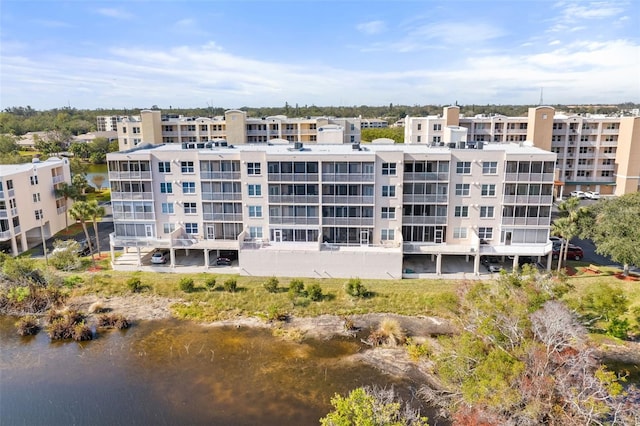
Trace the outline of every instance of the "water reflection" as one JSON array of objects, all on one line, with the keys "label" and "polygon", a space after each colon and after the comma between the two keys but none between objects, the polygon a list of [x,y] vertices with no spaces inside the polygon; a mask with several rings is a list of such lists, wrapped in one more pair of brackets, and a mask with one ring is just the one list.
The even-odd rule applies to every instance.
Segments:
[{"label": "water reflection", "polygon": [[44,331],[34,337],[22,338],[15,334],[12,318],[0,318],[2,350],[0,354],[0,410],[3,424],[91,425],[138,424],[220,424],[251,425],[314,424],[330,410],[329,400],[335,392],[344,393],[360,385],[377,384],[408,388],[411,384],[395,382],[371,367],[347,361],[345,356],[361,350],[354,340],[338,339],[327,341],[310,340],[300,344],[274,339],[268,330],[205,327],[168,320],[142,323],[127,331],[109,331],[101,334],[97,340],[80,343],[71,342],[51,343]]}]

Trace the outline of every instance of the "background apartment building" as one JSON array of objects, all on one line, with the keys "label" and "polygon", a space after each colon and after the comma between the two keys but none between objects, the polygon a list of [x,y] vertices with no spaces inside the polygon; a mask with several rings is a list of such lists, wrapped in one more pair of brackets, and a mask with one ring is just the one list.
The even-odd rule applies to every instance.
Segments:
[{"label": "background apartment building", "polygon": [[97,132],[116,132],[118,128],[118,123],[124,119],[128,117],[125,116],[96,116],[97,124]]},{"label": "background apartment building", "polygon": [[120,150],[127,150],[144,143],[159,144],[203,143],[218,140],[226,140],[229,145],[252,144],[264,144],[276,140],[291,142],[330,144],[360,143],[360,118],[334,118],[326,117],[288,118],[284,116],[275,116],[260,118],[251,118],[246,116],[246,112],[237,110],[226,111],[224,117],[187,117],[172,115],[164,115],[159,111],[144,110],[137,116],[122,118],[117,125]]},{"label": "background apartment building", "polygon": [[530,141],[539,148],[558,154],[557,166],[564,193],[575,190],[597,191],[603,194],[621,195],[640,190],[640,117],[615,117],[600,115],[565,115],[550,107],[529,108],[528,117],[509,117],[500,115],[465,117],[459,115],[459,107],[445,107],[441,116],[405,117],[405,143],[433,145],[438,146],[443,144],[445,132],[448,126],[459,126],[467,129],[469,142],[502,143]]},{"label": "background apartment building", "polygon": [[54,189],[64,183],[71,183],[68,159],[60,159],[52,157],[42,162],[37,161],[28,164],[0,165],[0,245],[4,251],[17,255],[42,242],[43,238],[48,238],[63,229],[66,224],[65,220],[67,209],[64,198],[55,196]]},{"label": "background apartment building", "polygon": [[231,250],[238,253],[240,274],[265,276],[276,275],[326,277],[401,278],[404,253],[430,256],[436,261],[439,274],[443,256],[464,256],[474,260],[477,274],[481,256],[528,256],[550,256],[551,246],[548,240],[556,155],[531,146],[514,144],[474,145],[459,137],[454,146],[428,147],[419,144],[367,145],[280,143],[270,145],[174,144],[153,146],[108,154],[115,233],[111,236],[111,247],[170,248],[172,265],[178,253],[203,257],[202,266],[209,266],[221,252]]}]

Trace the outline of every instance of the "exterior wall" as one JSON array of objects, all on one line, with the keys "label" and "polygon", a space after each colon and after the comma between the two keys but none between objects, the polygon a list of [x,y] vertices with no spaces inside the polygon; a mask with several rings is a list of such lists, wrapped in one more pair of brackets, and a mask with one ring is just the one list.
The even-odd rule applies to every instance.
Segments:
[{"label": "exterior wall", "polygon": [[549,151],[551,147],[553,119],[555,111],[552,107],[537,107],[535,108],[529,108],[528,117],[527,140],[533,142],[534,145],[542,149]]},{"label": "exterior wall", "polygon": [[141,120],[141,135],[142,143],[162,144],[161,119],[161,112],[156,110],[144,110],[140,112]]},{"label": "exterior wall", "polygon": [[445,126],[459,126],[460,108],[456,106],[444,107],[444,114]]},{"label": "exterior wall", "polygon": [[0,233],[0,241],[9,246],[14,255],[21,253],[33,246],[42,243],[42,232],[46,239],[65,228],[67,209],[63,198],[56,198],[54,188],[64,182],[70,183],[71,179],[68,160],[51,157],[47,161],[25,164],[0,166],[0,179],[2,183],[2,189],[0,193],[0,205],[5,208],[0,209],[0,220],[2,224],[2,229]]},{"label": "exterior wall", "polygon": [[617,170],[616,177],[616,188],[615,195],[620,195],[640,191],[640,117],[630,117],[621,119],[620,128],[616,157]]}]

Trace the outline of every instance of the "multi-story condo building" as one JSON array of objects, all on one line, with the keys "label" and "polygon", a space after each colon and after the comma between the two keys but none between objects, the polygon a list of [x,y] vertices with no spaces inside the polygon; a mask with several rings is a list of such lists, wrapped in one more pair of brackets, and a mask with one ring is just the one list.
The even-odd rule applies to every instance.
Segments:
[{"label": "multi-story condo building", "polygon": [[118,127],[118,123],[123,119],[128,117],[125,116],[96,116],[97,124],[97,132],[112,132],[117,131]]},{"label": "multi-story condo building", "polygon": [[64,198],[56,197],[54,189],[63,183],[71,183],[68,159],[52,158],[42,162],[36,161],[28,164],[0,165],[0,243],[2,249],[15,255],[19,254],[38,244],[42,243],[43,238],[48,238],[63,229],[66,224],[67,207]]},{"label": "multi-story condo building", "polygon": [[226,111],[224,117],[187,117],[172,115],[162,115],[160,111],[143,110],[140,115],[121,119],[117,127],[120,150],[127,150],[142,144],[168,144],[195,143],[224,140],[230,145],[251,144],[266,144],[275,140],[282,140],[290,142],[315,143],[325,144],[332,143],[339,144],[360,143],[360,118],[330,118],[326,117],[288,118],[284,116],[276,116],[260,118],[251,118],[246,116],[246,112],[237,110]]},{"label": "multi-story condo building", "polygon": [[441,146],[444,142],[444,132],[447,126],[460,126],[468,129],[468,141],[487,143],[502,143],[531,141],[535,146],[558,154],[557,166],[562,191],[566,193],[575,190],[588,190],[617,195],[638,191],[640,187],[640,116],[627,117],[596,115],[567,115],[558,113],[551,107],[530,108],[527,117],[509,117],[501,115],[465,117],[459,115],[459,107],[445,107],[442,116],[405,117],[405,143]]},{"label": "multi-story condo building", "polygon": [[206,142],[142,146],[137,149],[108,154],[108,161],[115,231],[111,236],[112,257],[114,247],[137,248],[140,257],[140,247],[170,249],[171,265],[175,265],[177,251],[184,251],[190,256],[202,256],[202,265],[208,267],[222,251],[231,250],[238,252],[240,274],[266,276],[401,278],[404,254],[429,256],[436,262],[436,272],[441,274],[442,256],[463,256],[474,263],[474,271],[478,274],[481,256],[514,256],[514,263],[522,256],[551,256],[552,244],[548,241],[556,154],[525,144],[474,145],[465,142],[466,128],[454,127],[445,132],[453,145],[432,147],[416,144],[327,144],[279,143],[255,145]]},{"label": "multi-story condo building", "polygon": [[380,119],[365,119],[361,118],[360,121],[361,129],[372,128],[387,128],[388,126],[388,121]]}]

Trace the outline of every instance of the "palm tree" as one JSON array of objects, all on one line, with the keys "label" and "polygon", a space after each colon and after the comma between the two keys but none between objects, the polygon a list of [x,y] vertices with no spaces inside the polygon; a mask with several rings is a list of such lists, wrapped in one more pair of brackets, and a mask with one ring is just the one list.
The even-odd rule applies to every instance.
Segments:
[{"label": "palm tree", "polygon": [[92,209],[89,202],[83,201],[78,201],[74,203],[69,211],[70,214],[75,220],[80,222],[84,231],[88,246],[91,253],[91,258],[95,266],[95,260],[93,254],[93,249],[89,233],[87,228],[86,221],[92,218]]},{"label": "palm tree", "polygon": [[94,233],[96,241],[98,256],[100,258],[101,249],[100,248],[100,242],[98,230],[98,220],[105,216],[106,212],[104,207],[99,205],[96,200],[91,200],[93,201],[88,202],[89,211],[93,224]]},{"label": "palm tree", "polygon": [[[64,198],[65,208],[67,207],[69,199],[77,199],[77,191],[76,187],[65,182],[63,182],[54,189],[55,196],[59,198]],[[65,211],[65,231],[68,230],[68,213],[69,212]]]},{"label": "palm tree", "polygon": [[556,219],[553,223],[551,229],[551,233],[562,238],[560,252],[558,259],[558,272],[560,272],[563,263],[563,259],[566,264],[566,258],[568,251],[569,241],[578,234],[577,230],[578,230],[576,223],[572,222],[568,216]]}]

